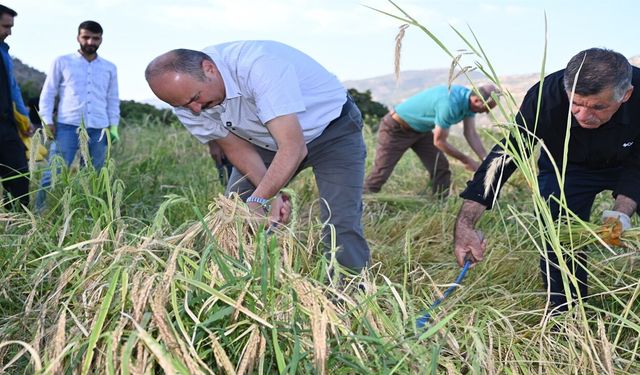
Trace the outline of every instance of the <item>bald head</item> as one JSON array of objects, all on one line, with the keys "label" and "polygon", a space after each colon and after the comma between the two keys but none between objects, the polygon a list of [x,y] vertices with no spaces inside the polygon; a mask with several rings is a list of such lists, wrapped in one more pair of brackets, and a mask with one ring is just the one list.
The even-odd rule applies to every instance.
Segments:
[{"label": "bald head", "polygon": [[170,73],[174,73],[187,74],[201,81],[205,81],[205,75],[202,64],[206,61],[213,63],[213,60],[206,54],[200,51],[185,49],[175,49],[158,56],[149,63],[145,71],[145,78],[149,83],[155,78]]},{"label": "bald head", "polygon": [[157,57],[149,63],[145,71],[145,77],[151,89],[157,97],[166,103],[174,107],[182,107],[190,109],[193,113],[199,113],[203,110],[219,104],[225,99],[226,92],[223,80],[213,60],[205,53],[198,51],[183,49],[175,49]]}]

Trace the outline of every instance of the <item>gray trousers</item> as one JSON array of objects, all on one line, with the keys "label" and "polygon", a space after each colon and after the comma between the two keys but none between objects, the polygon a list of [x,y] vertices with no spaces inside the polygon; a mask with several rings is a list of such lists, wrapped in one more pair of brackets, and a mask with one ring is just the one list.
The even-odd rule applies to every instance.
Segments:
[{"label": "gray trousers", "polygon": [[[330,224],[335,228],[337,251],[336,258],[341,265],[357,272],[368,265],[370,258],[370,250],[364,237],[361,220],[363,208],[362,197],[366,149],[362,135],[363,126],[361,113],[350,97],[345,104],[339,117],[332,121],[319,137],[307,144],[308,154],[299,167],[294,176],[308,167],[312,167],[320,195],[321,220]],[[225,193],[237,192],[245,201],[256,188],[234,167]],[[275,156],[275,152],[255,147],[260,156],[268,167]],[[330,229],[327,225],[322,232],[326,256],[331,244]]]}]

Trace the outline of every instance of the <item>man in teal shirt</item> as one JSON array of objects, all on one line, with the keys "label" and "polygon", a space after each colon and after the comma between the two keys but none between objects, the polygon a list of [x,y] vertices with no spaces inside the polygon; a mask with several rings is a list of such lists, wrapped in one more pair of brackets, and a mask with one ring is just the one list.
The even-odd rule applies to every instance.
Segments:
[{"label": "man in teal shirt", "polygon": [[378,140],[373,168],[365,181],[365,192],[372,193],[379,192],[405,151],[410,148],[415,152],[429,173],[432,181],[432,191],[436,194],[446,196],[450,187],[451,174],[446,154],[462,162],[467,170],[474,171],[480,166],[477,160],[463,153],[447,141],[450,126],[463,121],[465,139],[481,161],[485,158],[486,153],[475,127],[475,113],[486,113],[497,104],[492,98],[493,93],[500,93],[494,85],[488,84],[477,88],[477,93],[462,86],[454,85],[450,86],[442,85],[425,90],[411,97],[391,110],[380,122],[378,133]]}]

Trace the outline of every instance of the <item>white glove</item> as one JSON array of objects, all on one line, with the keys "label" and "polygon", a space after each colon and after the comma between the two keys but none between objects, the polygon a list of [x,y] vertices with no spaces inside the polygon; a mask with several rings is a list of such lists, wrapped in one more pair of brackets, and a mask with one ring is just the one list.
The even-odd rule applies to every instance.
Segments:
[{"label": "white glove", "polygon": [[605,210],[602,214],[602,221],[604,221],[608,218],[614,218],[620,221],[621,222],[623,231],[629,229],[631,226],[631,221],[630,217],[626,214],[618,211],[610,210]]}]

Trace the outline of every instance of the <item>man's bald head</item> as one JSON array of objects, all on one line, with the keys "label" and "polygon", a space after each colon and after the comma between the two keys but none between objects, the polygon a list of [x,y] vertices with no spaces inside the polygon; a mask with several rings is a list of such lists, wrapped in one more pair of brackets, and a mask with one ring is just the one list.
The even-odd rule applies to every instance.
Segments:
[{"label": "man's bald head", "polygon": [[149,63],[145,71],[145,79],[149,82],[155,78],[163,75],[167,73],[174,73],[187,74],[203,82],[206,77],[203,68],[203,62],[206,61],[213,63],[213,60],[206,54],[200,51],[185,49],[175,49],[158,56]]}]

